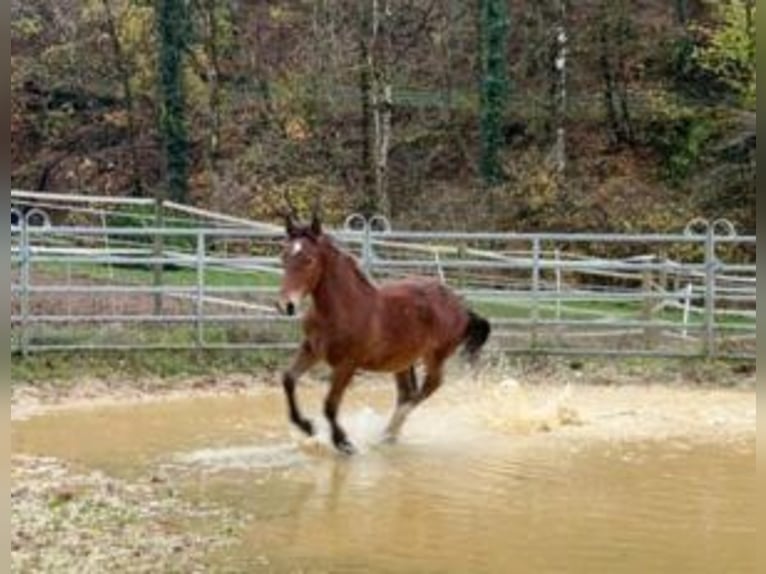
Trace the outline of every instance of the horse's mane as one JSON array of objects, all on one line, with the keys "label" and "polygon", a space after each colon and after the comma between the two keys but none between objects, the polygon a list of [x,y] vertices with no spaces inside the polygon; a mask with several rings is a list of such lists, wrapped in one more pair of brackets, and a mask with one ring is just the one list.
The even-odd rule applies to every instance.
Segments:
[{"label": "horse's mane", "polygon": [[361,270],[359,265],[355,258],[349,254],[343,253],[341,254],[348,262],[350,264],[355,275],[362,283],[371,288],[375,289],[375,286],[366,274]]},{"label": "horse's mane", "polygon": [[365,273],[361,269],[357,261],[353,256],[342,249],[332,240],[328,238],[326,244],[336,257],[350,268],[353,274],[364,286],[372,289],[376,289],[376,287]]}]

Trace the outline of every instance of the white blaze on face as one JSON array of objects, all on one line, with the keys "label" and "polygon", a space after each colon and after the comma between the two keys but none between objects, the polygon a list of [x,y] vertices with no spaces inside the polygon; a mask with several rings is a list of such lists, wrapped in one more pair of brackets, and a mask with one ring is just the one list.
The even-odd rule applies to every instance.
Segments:
[{"label": "white blaze on face", "polygon": [[[299,287],[291,291],[286,290],[287,284],[283,286],[281,305],[291,305],[297,307],[303,296]],[[301,239],[296,239],[289,244],[288,253],[289,253],[288,258],[292,259],[302,252],[305,247]]]}]

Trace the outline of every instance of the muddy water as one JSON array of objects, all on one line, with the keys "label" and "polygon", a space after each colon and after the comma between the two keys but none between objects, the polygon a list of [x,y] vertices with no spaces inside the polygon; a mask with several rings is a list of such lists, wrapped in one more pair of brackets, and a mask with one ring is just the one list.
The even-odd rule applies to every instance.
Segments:
[{"label": "muddy water", "polygon": [[[238,547],[212,558],[210,571],[285,572],[711,572],[752,572],[755,568],[755,393],[654,389],[542,389],[523,391],[516,385],[453,385],[411,416],[398,445],[381,445],[378,439],[385,424],[392,391],[387,384],[354,387],[342,410],[342,421],[361,452],[351,459],[335,455],[323,435],[313,440],[301,439],[286,426],[282,396],[276,388],[234,397],[211,397],[60,411],[13,424],[13,451],[54,456],[121,476],[169,475],[181,483],[187,499],[229,505],[251,516]],[[300,389],[306,412],[319,412],[321,388]]]}]

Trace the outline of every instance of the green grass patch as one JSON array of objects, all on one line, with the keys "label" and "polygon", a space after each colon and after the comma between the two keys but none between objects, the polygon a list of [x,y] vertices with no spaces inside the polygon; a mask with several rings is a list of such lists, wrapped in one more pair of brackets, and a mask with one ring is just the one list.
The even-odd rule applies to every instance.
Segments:
[{"label": "green grass patch", "polygon": [[[146,285],[152,285],[154,281],[154,269],[148,267],[80,263],[70,264],[50,262],[33,264],[32,273],[43,273],[47,276],[60,277],[64,282],[69,274],[75,277],[89,279],[99,283],[106,283]],[[281,279],[278,275],[260,271],[239,271],[213,267],[206,267],[204,277],[205,285],[216,287],[278,287]],[[179,268],[167,268],[162,271],[162,285],[185,287],[197,285],[197,271],[193,268]]]},{"label": "green grass patch", "polygon": [[[599,319],[628,320],[645,320],[662,321],[683,324],[683,312],[679,309],[664,309],[646,317],[643,303],[638,301],[562,301],[559,318],[563,320],[595,320]],[[484,316],[505,319],[531,319],[534,303],[531,299],[525,300],[516,300],[509,301],[471,301],[471,307]],[[755,326],[754,318],[737,315],[727,315],[717,314],[715,324],[726,326]],[[557,318],[556,303],[552,301],[538,302],[538,317],[543,320],[552,320]],[[691,313],[688,325],[697,326],[704,324],[703,314]]]},{"label": "green grass patch", "polygon": [[[129,324],[85,325],[87,324],[29,326],[27,333],[27,341],[30,346],[56,346],[79,345],[84,347],[110,345],[145,345],[174,347],[183,346],[193,347],[197,344],[198,332],[197,326],[193,323],[175,324],[138,324]],[[249,322],[238,323],[232,322],[224,324],[214,323],[205,324],[202,330],[203,342],[208,345],[229,344],[256,344],[285,343],[299,340],[299,326],[293,323],[281,322]],[[19,340],[20,334],[18,327],[11,332],[13,340]]]}]

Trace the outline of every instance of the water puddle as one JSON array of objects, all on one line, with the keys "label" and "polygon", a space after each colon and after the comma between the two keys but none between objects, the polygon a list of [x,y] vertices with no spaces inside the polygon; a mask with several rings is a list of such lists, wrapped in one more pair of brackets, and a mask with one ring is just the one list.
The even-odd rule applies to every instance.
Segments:
[{"label": "water puddle", "polygon": [[[187,500],[222,504],[246,512],[252,519],[238,546],[213,558],[217,571],[298,572],[746,572],[755,569],[755,393],[656,389],[567,388],[525,389],[510,379],[499,384],[469,383],[450,385],[411,416],[397,445],[380,442],[393,398],[392,384],[359,384],[349,392],[340,417],[361,454],[350,458],[335,454],[322,426],[318,438],[301,438],[288,427],[280,389],[265,389],[257,393],[61,411],[13,423],[13,452],[51,456],[121,476],[173,475]],[[303,407],[318,423],[324,389],[317,385],[299,390]]]}]

